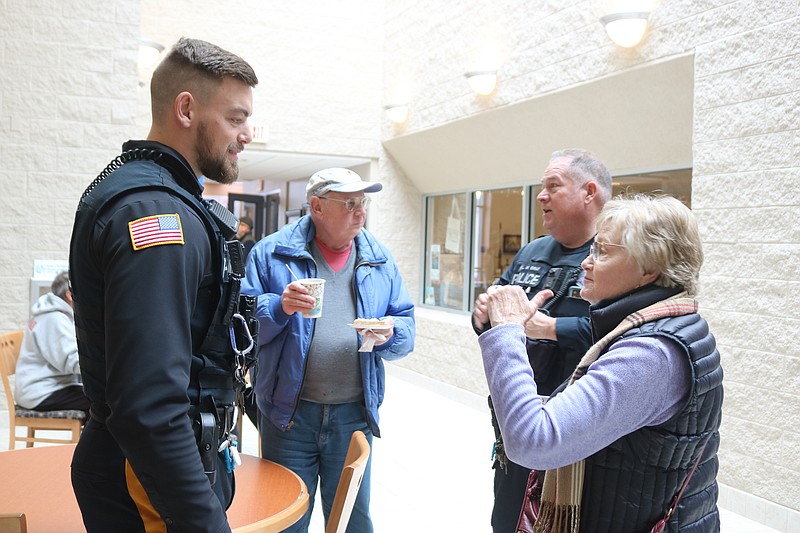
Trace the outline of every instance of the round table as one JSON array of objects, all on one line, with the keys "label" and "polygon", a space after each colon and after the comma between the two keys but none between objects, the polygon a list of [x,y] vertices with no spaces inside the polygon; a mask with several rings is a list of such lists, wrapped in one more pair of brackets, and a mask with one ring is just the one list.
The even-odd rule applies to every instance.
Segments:
[{"label": "round table", "polygon": [[[20,449],[0,452],[0,513],[25,513],[29,531],[37,533],[67,533],[84,531],[81,514],[74,496],[70,479],[70,465],[75,445],[55,445]],[[273,462],[242,454],[242,465],[236,469],[236,494],[227,515],[231,526],[236,533],[265,533],[281,531],[298,520],[308,509],[309,497],[305,484],[294,472]]]}]

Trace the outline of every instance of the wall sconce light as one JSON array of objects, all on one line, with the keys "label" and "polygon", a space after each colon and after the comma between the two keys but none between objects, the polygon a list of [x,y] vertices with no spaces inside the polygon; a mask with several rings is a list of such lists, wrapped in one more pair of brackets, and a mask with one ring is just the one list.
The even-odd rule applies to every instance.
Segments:
[{"label": "wall sconce light", "polygon": [[385,111],[388,118],[393,122],[399,124],[405,122],[408,117],[409,107],[408,109],[408,104],[402,103],[400,104],[395,104],[389,105],[385,107]]},{"label": "wall sconce light", "polygon": [[149,40],[143,39],[139,41],[138,60],[138,65],[142,68],[150,68],[155,65],[160,54],[165,48],[161,43]]},{"label": "wall sconce light", "polygon": [[147,83],[158,60],[161,53],[165,48],[161,43],[149,40],[143,39],[139,41],[138,56],[138,64],[139,86],[144,87]]},{"label": "wall sconce light", "polygon": [[617,12],[601,17],[600,21],[604,26],[607,33],[613,42],[622,47],[629,48],[634,46],[641,41],[647,28],[649,12]]},{"label": "wall sconce light", "polygon": [[481,71],[477,71],[467,72],[465,75],[472,90],[480,95],[488,95],[492,93],[496,87],[497,77],[497,70],[483,70]]}]

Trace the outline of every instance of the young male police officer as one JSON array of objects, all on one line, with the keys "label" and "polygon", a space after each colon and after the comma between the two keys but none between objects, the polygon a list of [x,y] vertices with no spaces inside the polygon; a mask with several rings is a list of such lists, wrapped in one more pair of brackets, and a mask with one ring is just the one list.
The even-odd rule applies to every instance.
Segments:
[{"label": "young male police officer", "polygon": [[[542,189],[537,197],[543,213],[543,225],[551,233],[529,243],[518,252],[510,266],[497,282],[502,285],[513,284],[522,286],[530,298],[542,290],[551,289],[555,296],[542,307],[550,314],[539,312],[526,324],[527,348],[529,358],[536,371],[535,376],[539,393],[548,396],[570,375],[592,342],[588,315],[589,304],[578,296],[584,273],[579,265],[588,255],[595,233],[595,221],[612,192],[611,175],[603,163],[593,154],[584,150],[569,149],[553,152],[542,179]],[[499,428],[493,419],[497,440],[496,444],[494,489],[495,501],[491,521],[494,533],[515,533],[530,470],[511,462],[504,456]],[[487,296],[483,293],[476,302],[472,319],[475,330],[479,333],[488,327]]]},{"label": "young male police officer", "polygon": [[[181,38],[154,72],[151,85],[153,123],[147,140],[125,142],[122,153],[86,190],[77,209],[70,254],[70,268],[81,369],[86,392],[92,403],[91,418],[81,436],[72,462],[72,483],[87,531],[230,531],[225,512],[232,498],[232,480],[216,451],[229,441],[235,394],[234,365],[228,332],[231,309],[238,301],[238,282],[244,270],[223,272],[237,251],[226,243],[236,231],[236,218],[202,200],[199,176],[228,184],[238,179],[238,155],[252,138],[247,120],[252,112],[252,89],[258,80],[250,65],[237,56],[207,42]],[[198,444],[209,452],[200,454]]]}]

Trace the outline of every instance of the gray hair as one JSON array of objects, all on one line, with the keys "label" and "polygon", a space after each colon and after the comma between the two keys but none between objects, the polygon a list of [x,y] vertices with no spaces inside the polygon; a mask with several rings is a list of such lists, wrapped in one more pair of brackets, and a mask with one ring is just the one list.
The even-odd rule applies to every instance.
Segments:
[{"label": "gray hair", "polygon": [[66,292],[70,290],[69,283],[69,278],[68,271],[63,271],[56,275],[51,285],[51,291],[53,294],[66,301]]},{"label": "gray hair", "polygon": [[595,181],[598,186],[598,194],[602,205],[611,198],[612,192],[612,178],[610,172],[603,162],[593,153],[584,149],[564,149],[553,152],[550,157],[550,161],[560,158],[566,158],[571,159],[568,169],[570,177],[576,185],[581,186],[585,185],[588,181]]},{"label": "gray hair", "polygon": [[660,275],[654,284],[667,287],[682,287],[691,296],[697,295],[699,275],[704,258],[697,221],[691,210],[675,197],[642,194],[617,196],[605,205],[597,220],[597,228],[606,227],[620,236],[620,244],[626,248],[633,261],[646,272],[660,271]]}]

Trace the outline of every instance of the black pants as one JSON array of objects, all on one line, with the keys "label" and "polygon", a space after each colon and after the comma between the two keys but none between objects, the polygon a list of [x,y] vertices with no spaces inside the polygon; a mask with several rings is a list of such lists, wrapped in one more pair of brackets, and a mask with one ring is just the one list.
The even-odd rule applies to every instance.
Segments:
[{"label": "black pants", "polygon": [[[86,531],[90,533],[145,533],[145,525],[141,514],[130,494],[125,471],[126,459],[116,442],[103,424],[91,418],[87,423],[75,451],[71,466],[71,479],[74,493],[82,514]],[[225,466],[217,454],[217,481],[212,488],[226,510],[232,501],[234,488],[232,476],[225,474]],[[170,527],[166,527],[167,532],[174,530]]]},{"label": "black pants", "polygon": [[82,513],[85,527],[88,532],[144,533],[145,527],[138,510],[128,491],[125,475],[125,458],[115,441],[102,425],[91,419],[87,423],[73,458],[71,475],[73,488]]},{"label": "black pants", "polygon": [[530,470],[507,460],[507,472],[495,462],[494,490],[495,500],[491,519],[491,523],[494,533],[515,533],[517,523],[522,506]]},{"label": "black pants", "polygon": [[74,385],[62,389],[56,390],[32,410],[41,411],[74,410],[80,410],[88,412],[91,404],[89,400],[84,394],[82,386]]}]

